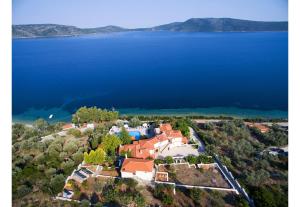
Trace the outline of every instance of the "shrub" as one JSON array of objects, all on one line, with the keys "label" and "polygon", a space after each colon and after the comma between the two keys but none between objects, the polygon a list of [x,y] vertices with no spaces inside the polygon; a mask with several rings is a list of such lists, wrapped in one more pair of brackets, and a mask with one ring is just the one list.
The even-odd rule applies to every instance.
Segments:
[{"label": "shrub", "polygon": [[65,177],[61,174],[57,175],[55,175],[50,181],[50,186],[52,194],[55,195],[63,190],[65,179]]},{"label": "shrub", "polygon": [[70,129],[69,131],[68,129],[68,134],[72,135],[77,138],[80,138],[82,135],[81,131],[77,129]]},{"label": "shrub", "polygon": [[172,157],[171,156],[167,156],[165,159],[166,163],[168,164],[172,164],[174,161]]},{"label": "shrub", "polygon": [[164,162],[164,160],[160,159],[155,159],[154,162],[156,165],[161,164],[165,163]]},{"label": "shrub", "polygon": [[139,117],[132,117],[134,118],[130,119],[129,124],[129,126],[134,127],[140,126],[141,125],[141,121],[137,118]]},{"label": "shrub", "polygon": [[78,148],[77,144],[73,141],[66,143],[63,149],[64,151],[68,153],[68,155],[70,155],[76,152],[77,152]]},{"label": "shrub", "polygon": [[190,155],[185,158],[187,162],[189,162],[191,164],[196,164],[197,162],[197,157]]},{"label": "shrub", "polygon": [[83,153],[82,153],[80,151],[76,152],[76,153],[72,155],[72,158],[77,166],[79,164],[83,161]]},{"label": "shrub", "polygon": [[79,206],[84,207],[89,207],[90,205],[90,204],[89,200],[84,199],[84,200],[81,201],[81,205]]},{"label": "shrub", "polygon": [[89,186],[88,187],[88,183],[87,180],[84,180],[81,184],[82,187],[86,190],[87,190]]},{"label": "shrub", "polygon": [[165,205],[172,205],[173,203],[173,197],[167,194],[164,194],[162,198],[162,203]]},{"label": "shrub", "polygon": [[144,207],[145,205],[145,200],[141,194],[136,194],[135,199],[134,197],[134,201],[138,207]]},{"label": "shrub", "polygon": [[202,190],[195,188],[193,188],[189,190],[189,194],[190,196],[193,200],[195,202],[199,204],[200,203],[201,195],[203,192]]},{"label": "shrub", "polygon": [[31,192],[31,188],[30,188],[26,185],[22,185],[18,187],[17,190],[17,195],[19,198],[23,197]]}]

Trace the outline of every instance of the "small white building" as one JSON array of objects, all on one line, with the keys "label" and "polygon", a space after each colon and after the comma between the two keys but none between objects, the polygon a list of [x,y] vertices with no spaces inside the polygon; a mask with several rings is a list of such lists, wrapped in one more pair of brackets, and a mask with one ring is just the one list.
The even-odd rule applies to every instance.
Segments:
[{"label": "small white building", "polygon": [[149,181],[153,180],[154,174],[154,162],[153,160],[149,160],[132,158],[126,158],[123,163],[122,165],[121,172],[121,177],[124,178],[136,178]]},{"label": "small white building", "polygon": [[95,127],[96,126],[92,123],[88,123],[86,127],[86,128],[90,129],[94,129]]},{"label": "small white building", "polygon": [[84,132],[89,129],[93,130],[95,128],[95,124],[93,123],[88,123],[86,124],[87,123],[83,124],[83,125],[80,129],[81,132]]}]

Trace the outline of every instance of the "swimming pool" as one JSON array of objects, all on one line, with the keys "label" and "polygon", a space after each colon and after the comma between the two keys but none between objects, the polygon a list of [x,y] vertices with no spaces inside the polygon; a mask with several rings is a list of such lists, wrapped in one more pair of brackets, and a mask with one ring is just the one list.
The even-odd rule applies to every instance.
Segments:
[{"label": "swimming pool", "polygon": [[141,136],[141,133],[138,131],[129,131],[129,135],[135,137],[135,140],[139,140]]}]

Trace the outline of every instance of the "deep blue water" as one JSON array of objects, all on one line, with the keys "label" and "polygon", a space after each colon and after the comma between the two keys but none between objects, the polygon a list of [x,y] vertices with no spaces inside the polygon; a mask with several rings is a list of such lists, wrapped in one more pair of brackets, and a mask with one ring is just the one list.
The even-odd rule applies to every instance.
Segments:
[{"label": "deep blue water", "polygon": [[104,35],[58,38],[28,39],[13,39],[13,115],[25,116],[35,114],[40,117],[43,110],[48,115],[51,110],[58,113],[64,113],[66,117],[78,107],[83,105],[92,106],[122,108],[163,109],[192,108],[220,107],[225,108],[230,107],[260,110],[276,110],[287,111],[288,107],[288,32],[216,33],[183,33],[161,32],[129,32]]}]

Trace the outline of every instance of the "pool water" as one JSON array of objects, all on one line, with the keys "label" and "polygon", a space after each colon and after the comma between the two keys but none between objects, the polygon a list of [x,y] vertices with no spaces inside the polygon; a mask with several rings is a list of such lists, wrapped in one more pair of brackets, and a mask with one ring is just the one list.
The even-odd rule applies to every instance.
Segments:
[{"label": "pool water", "polygon": [[141,133],[138,131],[129,131],[129,135],[136,138],[135,139],[135,140],[139,140],[141,136]]}]

